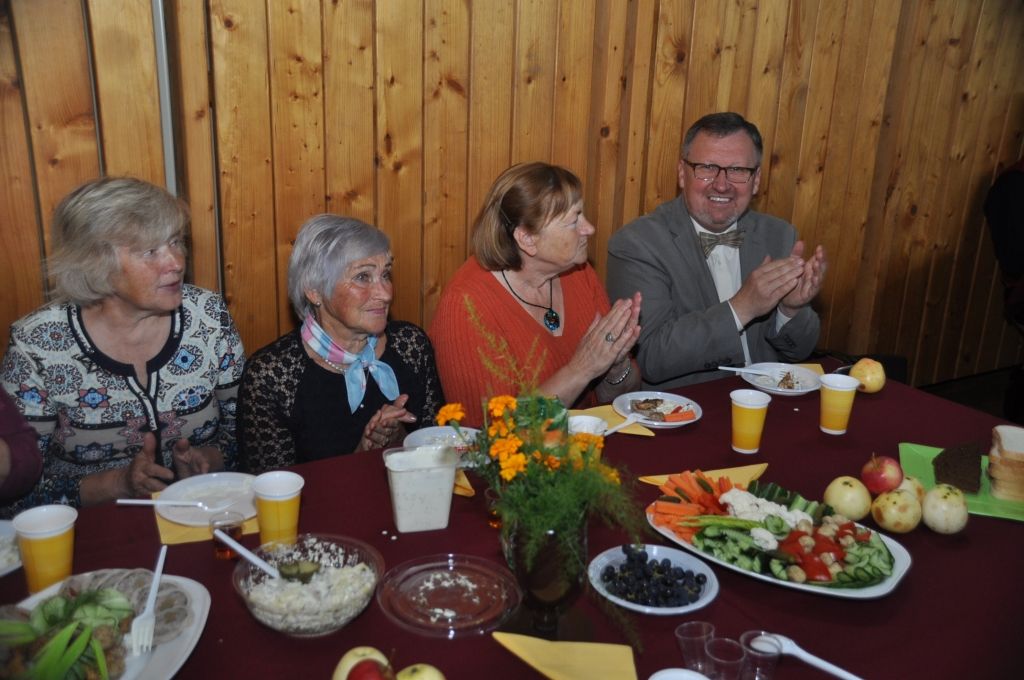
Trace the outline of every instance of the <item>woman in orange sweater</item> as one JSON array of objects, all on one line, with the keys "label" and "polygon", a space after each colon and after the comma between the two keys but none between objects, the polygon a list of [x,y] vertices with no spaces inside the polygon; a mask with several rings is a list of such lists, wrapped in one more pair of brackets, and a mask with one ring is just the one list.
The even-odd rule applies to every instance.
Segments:
[{"label": "woman in orange sweater", "polygon": [[616,395],[636,389],[642,381],[629,355],[639,336],[640,295],[610,305],[604,287],[587,261],[587,243],[595,230],[583,214],[581,181],[571,172],[560,167],[538,162],[513,166],[500,175],[492,186],[473,228],[474,255],[459,269],[444,290],[429,331],[435,350],[442,385],[448,401],[462,403],[466,411],[465,425],[480,425],[483,400],[498,394],[514,394],[534,386],[542,394],[556,396],[567,406],[586,406],[610,402]]}]

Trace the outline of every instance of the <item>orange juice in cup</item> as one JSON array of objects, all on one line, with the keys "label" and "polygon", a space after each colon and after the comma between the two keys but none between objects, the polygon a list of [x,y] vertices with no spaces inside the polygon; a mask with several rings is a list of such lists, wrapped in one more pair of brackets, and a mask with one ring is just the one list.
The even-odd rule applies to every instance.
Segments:
[{"label": "orange juice in cup", "polygon": [[821,377],[820,391],[821,395],[820,430],[828,434],[840,435],[846,432],[856,392],[861,382],[857,379],[843,374],[828,374]]},{"label": "orange juice in cup", "polygon": [[45,505],[27,510],[16,516],[13,521],[29,592],[34,594],[69,577],[72,571],[74,536],[74,524],[77,518],[77,510],[66,505]]},{"label": "orange juice in cup", "polygon": [[290,543],[295,541],[298,531],[298,522],[301,490],[304,484],[303,477],[293,472],[280,470],[265,473],[258,476],[252,486],[260,531],[260,544],[273,542]]},{"label": "orange juice in cup", "polygon": [[732,447],[734,451],[746,454],[758,453],[768,407],[771,400],[769,395],[759,391],[750,389],[733,390],[730,394],[732,405]]}]

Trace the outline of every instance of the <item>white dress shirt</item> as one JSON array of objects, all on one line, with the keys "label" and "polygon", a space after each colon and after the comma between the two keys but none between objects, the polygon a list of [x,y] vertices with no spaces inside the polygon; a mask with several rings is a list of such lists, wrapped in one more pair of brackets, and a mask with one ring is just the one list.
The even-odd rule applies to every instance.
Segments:
[{"label": "white dress shirt", "polygon": [[[739,290],[742,284],[742,277],[739,248],[725,245],[716,245],[708,255],[707,261],[719,298],[720,302],[728,302]],[[752,363],[744,327],[730,303],[729,304],[741,340],[746,366]],[[790,318],[777,309],[776,322],[776,331],[780,330]],[[702,227],[691,217],[693,225],[698,234],[703,233],[715,233]],[[722,234],[737,230],[737,224],[733,223]]]}]

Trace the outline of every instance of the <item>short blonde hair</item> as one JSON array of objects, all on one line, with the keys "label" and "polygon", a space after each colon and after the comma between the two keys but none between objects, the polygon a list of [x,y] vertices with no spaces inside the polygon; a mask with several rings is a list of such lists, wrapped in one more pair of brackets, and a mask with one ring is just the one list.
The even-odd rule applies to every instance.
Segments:
[{"label": "short blonde hair", "polygon": [[508,269],[517,271],[522,265],[522,258],[513,235],[516,227],[522,227],[535,234],[554,217],[565,213],[582,199],[582,184],[578,177],[565,168],[541,162],[532,162],[513,166],[505,171],[495,180],[475,221],[472,240],[475,256],[482,267],[491,271]]},{"label": "short blonde hair", "polygon": [[146,249],[166,242],[176,235],[183,236],[190,218],[186,204],[163,189],[139,179],[124,177],[107,177],[88,182],[68,194],[55,209],[52,228],[54,249],[48,261],[49,272],[54,282],[53,298],[85,306],[97,303],[114,293],[113,280],[120,270],[117,248],[122,247]]}]

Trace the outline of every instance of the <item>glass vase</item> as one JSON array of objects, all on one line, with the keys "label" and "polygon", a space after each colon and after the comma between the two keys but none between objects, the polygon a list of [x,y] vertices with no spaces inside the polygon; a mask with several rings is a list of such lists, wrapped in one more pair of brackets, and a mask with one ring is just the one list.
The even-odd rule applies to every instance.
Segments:
[{"label": "glass vase", "polygon": [[515,525],[503,525],[502,547],[505,558],[523,593],[523,607],[527,610],[530,626],[537,635],[550,639],[557,638],[560,618],[570,607],[582,591],[587,567],[587,524],[585,518],[581,518],[577,526],[561,535],[553,529],[546,530],[538,541],[532,555],[527,534]]}]

